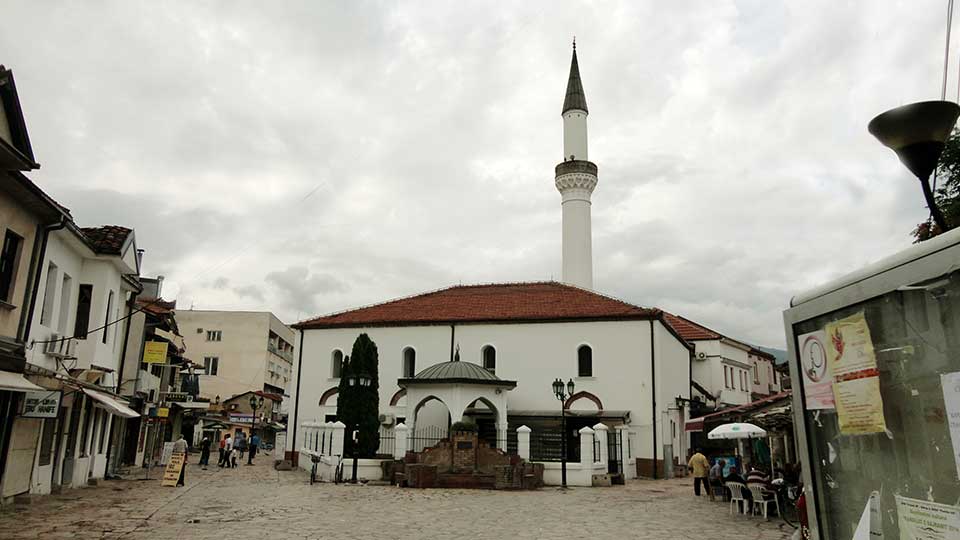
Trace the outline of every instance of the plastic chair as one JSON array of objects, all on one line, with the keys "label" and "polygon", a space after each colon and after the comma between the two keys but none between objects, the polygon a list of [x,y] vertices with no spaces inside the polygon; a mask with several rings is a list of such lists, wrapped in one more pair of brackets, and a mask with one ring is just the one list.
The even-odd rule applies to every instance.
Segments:
[{"label": "plastic chair", "polygon": [[776,507],[777,515],[781,515],[778,501],[775,494],[765,489],[765,485],[756,483],[746,484],[752,495],[753,499],[751,514],[756,515],[758,508],[762,507],[763,518],[768,519],[768,508],[771,503]]},{"label": "plastic chair", "polygon": [[746,506],[747,502],[742,492],[748,488],[744,484],[736,482],[726,482],[726,486],[730,492],[730,514],[734,513],[733,509],[736,505],[739,513],[746,513]]}]

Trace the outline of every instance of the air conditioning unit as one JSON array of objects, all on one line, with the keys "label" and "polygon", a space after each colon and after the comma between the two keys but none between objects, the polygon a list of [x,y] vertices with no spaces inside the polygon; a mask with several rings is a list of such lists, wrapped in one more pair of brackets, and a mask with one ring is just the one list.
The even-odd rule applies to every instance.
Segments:
[{"label": "air conditioning unit", "polygon": [[62,343],[60,340],[60,334],[52,334],[48,339],[44,346],[43,352],[48,355],[56,357],[60,357],[60,348]]},{"label": "air conditioning unit", "polygon": [[382,425],[389,426],[394,424],[396,419],[394,414],[379,414],[379,421]]},{"label": "air conditioning unit", "polygon": [[76,358],[76,348],[77,342],[73,339],[69,339],[62,341],[63,345],[61,348],[61,352],[64,358]]}]

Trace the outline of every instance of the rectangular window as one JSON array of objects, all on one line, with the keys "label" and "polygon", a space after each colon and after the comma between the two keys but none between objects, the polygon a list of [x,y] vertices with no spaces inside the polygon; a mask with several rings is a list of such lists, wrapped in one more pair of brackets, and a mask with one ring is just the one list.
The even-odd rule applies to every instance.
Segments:
[{"label": "rectangular window", "polygon": [[760,380],[759,379],[759,368],[757,364],[754,364],[753,367],[754,383],[755,383],[759,384]]},{"label": "rectangular window", "polygon": [[93,423],[93,413],[94,411],[92,402],[93,400],[89,397],[85,397],[84,402],[84,414],[81,421],[82,422],[80,442],[80,456],[87,456],[89,449],[89,432]]},{"label": "rectangular window", "polygon": [[56,291],[56,287],[58,283],[58,279],[57,266],[52,262],[48,264],[45,284],[40,323],[48,328],[52,328],[52,324]]},{"label": "rectangular window", "polygon": [[206,375],[218,375],[218,367],[219,357],[204,357],[204,370]]},{"label": "rectangular window", "polygon": [[81,284],[79,288],[75,323],[74,336],[80,339],[86,339],[89,326],[89,321],[93,291],[93,285],[87,284]]},{"label": "rectangular window", "polygon": [[63,275],[61,289],[59,316],[57,325],[58,331],[61,335],[65,334],[67,330],[67,321],[69,316],[72,280],[68,274],[64,273]]},{"label": "rectangular window", "polygon": [[52,461],[52,455],[53,443],[56,430],[57,418],[48,418],[43,420],[43,425],[41,438],[41,442],[39,450],[38,465],[43,466],[49,465]]},{"label": "rectangular window", "polygon": [[2,250],[0,253],[0,300],[10,303],[14,292],[14,285],[17,267],[19,263],[19,257],[23,239],[14,232],[7,229]]},{"label": "rectangular window", "polygon": [[728,375],[728,370],[727,366],[723,366],[724,376],[724,384],[725,388],[729,388]]},{"label": "rectangular window", "polygon": [[208,330],[206,333],[206,341],[211,342],[217,342],[221,341],[222,337],[222,331],[218,330]]},{"label": "rectangular window", "polygon": [[105,412],[102,415],[100,433],[98,445],[98,453],[103,454],[104,450],[105,437],[110,426],[110,415]]},{"label": "rectangular window", "polygon": [[102,338],[101,336],[102,343],[106,344],[108,340],[108,336],[113,327],[114,326],[107,326],[111,321],[111,315],[113,311],[114,295],[114,291],[110,290],[108,294],[108,298],[106,311],[105,318],[104,327],[102,331]]}]

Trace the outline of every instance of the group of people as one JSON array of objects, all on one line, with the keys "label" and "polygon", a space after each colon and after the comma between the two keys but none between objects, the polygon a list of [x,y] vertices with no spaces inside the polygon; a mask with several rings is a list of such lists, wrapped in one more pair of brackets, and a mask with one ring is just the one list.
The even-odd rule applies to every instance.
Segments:
[{"label": "group of people", "polygon": [[[688,462],[688,468],[692,471],[694,478],[694,494],[699,497],[701,493],[701,485],[713,501],[715,495],[712,486],[726,486],[727,483],[732,482],[743,484],[759,484],[768,490],[771,486],[771,477],[764,471],[752,466],[746,477],[742,476],[736,463],[731,467],[728,474],[724,475],[727,463],[724,459],[717,459],[712,467],[699,447]],[[748,491],[744,491],[744,499],[752,500],[752,494]]]},{"label": "group of people", "polygon": [[[228,432],[219,443],[219,455],[218,466],[222,468],[236,468],[238,459],[242,462],[245,452],[248,456],[247,461],[247,465],[253,465],[253,460],[258,452],[261,442],[259,437],[256,433],[248,439],[244,433],[240,431],[234,439]],[[209,441],[205,436],[204,442],[209,448]]]}]

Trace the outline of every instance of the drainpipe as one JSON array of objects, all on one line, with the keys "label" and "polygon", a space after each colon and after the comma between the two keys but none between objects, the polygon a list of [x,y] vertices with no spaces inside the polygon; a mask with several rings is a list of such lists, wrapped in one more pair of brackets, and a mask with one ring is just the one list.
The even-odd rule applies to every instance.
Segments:
[{"label": "drainpipe", "polygon": [[24,301],[26,309],[22,310],[18,330],[21,340],[25,343],[28,339],[32,324],[32,320],[35,309],[36,300],[38,295],[38,286],[43,267],[42,262],[45,257],[49,234],[53,231],[63,229],[67,223],[67,216],[62,216],[59,222],[38,227],[39,242],[35,240],[31,257],[31,266],[28,276]]},{"label": "drainpipe", "polygon": [[654,322],[651,318],[650,323],[650,344],[651,366],[652,396],[652,408],[653,458],[653,465],[652,467],[654,480],[658,478],[656,465],[657,449],[657,428],[656,424],[657,420],[656,387],[655,357],[654,336]]},{"label": "drainpipe", "polygon": [[449,360],[452,362],[454,360],[454,356],[455,352],[454,353],[455,331],[455,325],[451,324],[450,326],[451,330],[450,347],[450,356]]},{"label": "drainpipe", "polygon": [[303,328],[300,328],[300,348],[298,357],[296,396],[294,403],[293,418],[293,432],[292,441],[291,460],[297,451],[296,440],[298,425],[298,415],[300,395],[300,390],[302,378],[302,364],[304,345],[304,332]]}]

